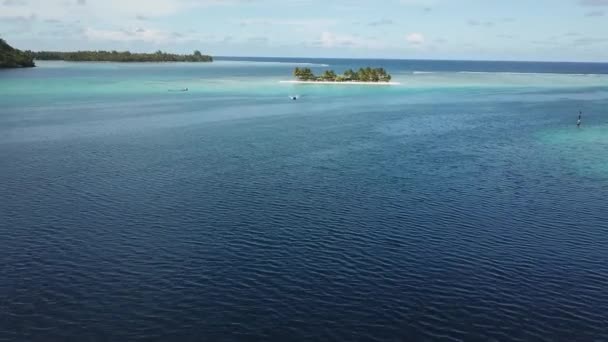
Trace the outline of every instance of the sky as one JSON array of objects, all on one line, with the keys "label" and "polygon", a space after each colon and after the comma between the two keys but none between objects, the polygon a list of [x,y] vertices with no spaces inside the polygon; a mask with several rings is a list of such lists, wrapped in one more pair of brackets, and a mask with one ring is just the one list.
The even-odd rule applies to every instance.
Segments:
[{"label": "sky", "polygon": [[608,62],[608,0],[290,0],[0,0],[0,36],[17,48],[35,50],[126,50],[144,52],[163,51],[185,53],[197,49],[215,56],[272,56],[295,57],[501,60],[560,61],[585,61]]}]

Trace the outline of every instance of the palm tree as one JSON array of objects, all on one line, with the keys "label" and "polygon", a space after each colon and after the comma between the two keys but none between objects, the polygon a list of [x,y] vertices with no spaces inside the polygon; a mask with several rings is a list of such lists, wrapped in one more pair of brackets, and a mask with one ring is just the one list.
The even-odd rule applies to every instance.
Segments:
[{"label": "palm tree", "polygon": [[304,80],[311,80],[315,79],[315,75],[313,73],[310,68],[304,68],[302,71],[302,75]]},{"label": "palm tree", "polygon": [[294,70],[293,75],[299,80],[310,80],[315,78],[315,77],[310,68],[303,68],[301,69],[297,67]]},{"label": "palm tree", "polygon": [[371,77],[371,68],[367,67],[368,68],[360,68],[358,72],[357,73],[358,80],[365,82],[366,82],[370,81]]},{"label": "palm tree", "polygon": [[356,74],[352,69],[349,69],[345,71],[343,75],[344,75],[344,79],[349,80],[355,80],[357,79],[357,75]]},{"label": "palm tree", "polygon": [[326,70],[323,75],[322,78],[323,80],[330,81],[335,81],[337,76],[335,72],[332,70]]},{"label": "palm tree", "polygon": [[380,74],[379,69],[374,69],[372,70],[370,75],[371,81],[375,82],[379,82],[380,80]]}]

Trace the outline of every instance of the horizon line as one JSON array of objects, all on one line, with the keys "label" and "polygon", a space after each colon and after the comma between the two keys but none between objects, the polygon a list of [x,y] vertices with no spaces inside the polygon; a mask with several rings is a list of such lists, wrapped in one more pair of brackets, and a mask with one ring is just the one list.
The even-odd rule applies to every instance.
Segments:
[{"label": "horizon line", "polygon": [[564,64],[568,63],[573,64],[581,63],[588,64],[608,64],[608,61],[579,61],[557,60],[524,60],[492,59],[462,59],[454,58],[456,59],[444,58],[446,59],[438,58],[399,58],[377,57],[312,57],[300,56],[296,57],[278,56],[247,56],[243,55],[239,56],[217,55],[210,55],[214,58],[252,58],[275,59],[283,58],[284,59],[307,59],[342,60],[375,60],[398,61],[426,61],[449,62],[497,62],[520,63],[547,63]]}]

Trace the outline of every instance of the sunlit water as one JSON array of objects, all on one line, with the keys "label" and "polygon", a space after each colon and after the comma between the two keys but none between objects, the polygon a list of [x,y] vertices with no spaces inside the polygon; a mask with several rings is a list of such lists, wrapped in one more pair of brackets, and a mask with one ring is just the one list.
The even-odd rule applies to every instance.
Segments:
[{"label": "sunlit water", "polygon": [[[608,65],[523,63],[257,59],[250,61],[221,60],[211,64],[133,64],[38,62],[39,68],[0,72],[0,341],[120,341],[124,340],[299,341],[501,340],[608,341]],[[366,65],[387,67],[401,86],[283,85],[295,66],[342,70]],[[575,126],[579,110],[584,112],[582,127]]]}]

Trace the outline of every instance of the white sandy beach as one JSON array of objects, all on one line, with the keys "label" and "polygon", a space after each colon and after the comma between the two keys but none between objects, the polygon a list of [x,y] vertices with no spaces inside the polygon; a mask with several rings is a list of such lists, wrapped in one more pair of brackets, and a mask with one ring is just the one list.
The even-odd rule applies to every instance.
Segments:
[{"label": "white sandy beach", "polygon": [[333,81],[309,81],[289,80],[279,81],[279,83],[302,84],[326,84],[349,85],[375,85],[380,86],[385,85],[392,86],[399,85],[402,83],[396,82],[374,82],[352,81],[339,82]]}]

